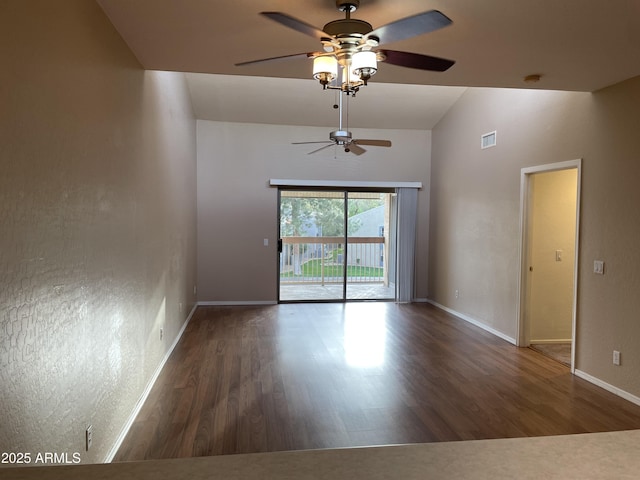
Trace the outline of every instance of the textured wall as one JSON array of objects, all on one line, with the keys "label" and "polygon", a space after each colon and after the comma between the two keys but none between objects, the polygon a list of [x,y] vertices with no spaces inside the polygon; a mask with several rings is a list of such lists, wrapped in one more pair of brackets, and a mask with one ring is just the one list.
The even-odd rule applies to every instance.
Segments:
[{"label": "textured wall", "polygon": [[[3,62],[0,71],[0,414],[0,452],[80,452],[83,461],[103,461],[149,380],[194,303],[195,263],[195,122],[182,74],[144,72],[96,3],[88,0],[3,0],[0,4],[0,42]],[[89,423],[94,429],[93,448],[84,452],[84,431]],[[165,337],[160,341],[159,328],[164,327]]]},{"label": "textured wall", "polygon": [[[277,262],[276,243],[278,223],[277,212],[277,189],[268,185],[270,178],[314,180],[379,181],[420,181],[425,187],[419,191],[418,198],[416,285],[417,297],[427,298],[427,260],[431,135],[429,131],[411,130],[353,130],[355,137],[389,139],[394,143],[392,149],[367,147],[367,154],[357,156],[330,148],[313,155],[306,155],[315,148],[308,145],[291,145],[291,142],[327,139],[331,128],[228,123],[198,120],[198,275],[199,301],[275,301],[277,297]],[[262,245],[264,237],[270,240],[269,248]]]},{"label": "textured wall", "polygon": [[[475,89],[468,90],[433,130],[430,245],[429,296],[435,301],[474,318],[512,338],[516,337],[518,308],[520,185],[520,170],[524,167],[580,158],[584,156],[583,144],[591,94],[507,89]],[[479,147],[481,135],[497,129],[497,146],[483,150]]]},{"label": "textured wall", "polygon": [[[469,89],[436,127],[433,131],[431,206],[430,298],[479,320],[511,337],[516,337],[517,316],[520,168],[580,158],[583,162],[581,196],[576,350],[576,368],[630,393],[640,397],[640,323],[637,318],[640,307],[640,251],[637,247],[640,230],[636,205],[640,204],[640,143],[637,131],[637,112],[640,107],[640,78],[636,78],[591,94],[583,93],[490,89]],[[479,150],[480,135],[496,129],[498,133],[497,147]],[[605,275],[593,275],[593,263],[596,259],[605,261]],[[622,366],[612,366],[613,349],[622,351]],[[456,300],[454,292],[458,287],[461,295]]]}]

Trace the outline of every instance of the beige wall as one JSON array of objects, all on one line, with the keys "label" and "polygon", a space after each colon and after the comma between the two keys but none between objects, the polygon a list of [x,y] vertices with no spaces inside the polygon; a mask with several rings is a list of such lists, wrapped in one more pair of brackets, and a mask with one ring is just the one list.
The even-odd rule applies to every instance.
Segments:
[{"label": "beige wall", "polygon": [[[3,0],[0,4],[0,42],[3,51],[0,72],[0,395],[0,452],[32,452],[81,453],[82,462],[104,460],[148,382],[178,332],[194,302],[195,264],[195,207],[196,129],[183,74],[144,72],[95,1]],[[93,448],[88,453],[83,450],[86,425],[94,425]],[[159,328],[164,327],[165,339],[160,341]]]},{"label": "beige wall", "polygon": [[[353,129],[353,137],[390,139],[394,144],[392,148],[367,147],[367,154],[357,156],[330,148],[313,155],[306,155],[318,145],[291,145],[291,142],[328,139],[330,128],[245,124],[198,121],[198,300],[215,302],[272,302],[277,300],[277,189],[269,186],[269,178],[316,180],[375,181],[420,181],[426,187],[419,191],[417,231],[419,245],[416,276],[417,298],[427,298],[427,271],[430,152],[430,131]],[[263,247],[263,238],[269,238],[269,247]]]},{"label": "beige wall", "polygon": [[532,343],[545,343],[557,341],[571,341],[574,290],[577,181],[577,168],[557,171],[533,174],[530,178],[531,199],[530,244],[529,263],[534,269],[528,274],[529,290],[527,312],[530,329],[530,338]]},{"label": "beige wall", "polygon": [[[593,94],[495,89],[469,89],[433,131],[430,274],[430,299],[476,319],[508,336],[516,337],[517,315],[520,168],[580,158],[583,162],[579,270],[576,369],[636,396],[640,396],[640,356],[637,345],[639,339],[640,285],[640,251],[637,247],[640,231],[636,205],[640,204],[640,143],[637,133],[637,112],[640,105],[640,79],[636,78]],[[480,151],[480,135],[498,129],[497,147]],[[593,275],[594,259],[606,261],[606,275]],[[622,351],[622,365],[616,368],[611,361],[613,348]],[[454,289],[460,289],[460,298],[454,298]]]}]

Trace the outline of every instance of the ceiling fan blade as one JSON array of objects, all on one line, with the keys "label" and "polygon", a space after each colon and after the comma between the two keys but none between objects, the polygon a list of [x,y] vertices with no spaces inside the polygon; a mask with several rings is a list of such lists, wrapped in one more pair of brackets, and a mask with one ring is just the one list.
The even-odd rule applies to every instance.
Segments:
[{"label": "ceiling fan blade", "polygon": [[432,10],[401,19],[396,21],[379,27],[367,35],[369,37],[373,36],[379,38],[380,44],[389,43],[406,39],[419,35],[431,32],[450,25],[452,21],[442,13],[436,10]]},{"label": "ceiling fan blade", "polygon": [[332,141],[331,143],[315,150],[307,153],[310,155],[321,151],[334,145]]},{"label": "ceiling fan blade", "polygon": [[419,54],[407,52],[390,50],[380,50],[379,53],[382,53],[385,62],[391,64],[411,68],[432,71],[443,72],[445,71],[455,64],[455,61],[437,57]]},{"label": "ceiling fan blade", "polygon": [[352,142],[345,148],[348,148],[350,152],[356,155],[361,155],[367,151],[356,144]]},{"label": "ceiling fan blade", "polygon": [[262,15],[270,19],[287,27],[320,40],[328,38],[327,34],[321,30],[307,23],[280,12],[261,12]]},{"label": "ceiling fan blade", "polygon": [[356,139],[352,141],[352,144],[363,145],[377,146],[384,147],[390,147],[392,146],[392,142],[388,140],[362,139]]},{"label": "ceiling fan blade", "polygon": [[280,56],[267,58],[243,62],[234,64],[237,66],[243,66],[265,62],[284,60],[288,60],[298,58],[308,58],[314,55],[316,52],[310,52],[308,53],[302,53]]},{"label": "ceiling fan blade", "polygon": [[331,144],[335,142],[328,141],[324,140],[326,141],[315,141],[297,142],[292,142],[293,145],[307,144],[311,144],[326,143]]}]

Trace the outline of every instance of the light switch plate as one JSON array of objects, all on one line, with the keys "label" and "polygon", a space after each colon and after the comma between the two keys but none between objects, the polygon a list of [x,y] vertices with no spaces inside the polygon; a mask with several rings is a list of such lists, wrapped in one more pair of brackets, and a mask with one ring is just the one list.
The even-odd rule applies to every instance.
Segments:
[{"label": "light switch plate", "polygon": [[595,260],[594,263],[594,273],[596,274],[603,275],[604,273],[604,261]]},{"label": "light switch plate", "polygon": [[613,364],[617,366],[620,366],[621,364],[621,355],[620,351],[613,350]]}]

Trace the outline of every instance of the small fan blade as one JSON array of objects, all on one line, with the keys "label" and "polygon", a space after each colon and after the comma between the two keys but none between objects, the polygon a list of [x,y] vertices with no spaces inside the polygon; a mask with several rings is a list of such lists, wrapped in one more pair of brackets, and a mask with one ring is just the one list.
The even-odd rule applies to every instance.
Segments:
[{"label": "small fan blade", "polygon": [[313,151],[309,152],[308,151],[308,155],[310,155],[321,151],[334,145],[332,141],[331,143]]},{"label": "small fan blade", "polygon": [[390,147],[392,146],[392,142],[388,140],[386,140],[356,139],[352,141],[352,144],[363,145],[377,146],[384,147]]},{"label": "small fan blade", "polygon": [[329,37],[325,32],[307,23],[283,13],[277,12],[261,12],[262,15],[274,21],[299,32],[321,40]]},{"label": "small fan blade", "polygon": [[352,142],[344,149],[348,148],[350,152],[356,155],[361,155],[367,151],[356,144]]},{"label": "small fan blade", "polygon": [[298,58],[308,58],[315,55],[315,52],[311,52],[307,53],[301,53],[281,56],[268,58],[249,61],[234,64],[236,66],[243,66],[265,62],[284,60],[288,60]]},{"label": "small fan blade", "polygon": [[432,10],[402,19],[379,27],[367,35],[369,37],[373,36],[379,38],[380,44],[389,43],[406,39],[419,35],[431,32],[449,25],[453,22],[442,13],[436,10]]},{"label": "small fan blade", "polygon": [[455,64],[455,61],[431,56],[407,52],[390,50],[381,50],[379,51],[384,57],[384,61],[387,63],[404,67],[412,68],[431,71],[443,72]]},{"label": "small fan blade", "polygon": [[297,142],[292,142],[293,145],[308,144],[328,143],[330,144],[334,143],[334,142],[323,140],[325,141],[315,141]]}]

